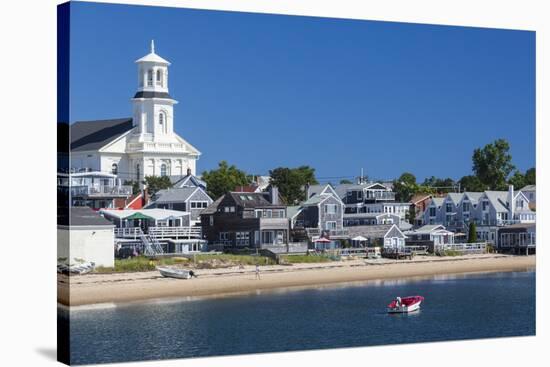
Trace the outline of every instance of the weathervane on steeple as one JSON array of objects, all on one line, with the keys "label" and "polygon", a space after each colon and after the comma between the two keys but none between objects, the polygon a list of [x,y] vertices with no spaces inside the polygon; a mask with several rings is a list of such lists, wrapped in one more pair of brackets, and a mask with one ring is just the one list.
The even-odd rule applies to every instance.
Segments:
[{"label": "weathervane on steeple", "polygon": [[154,55],[155,51],[154,44],[154,40],[151,40],[151,53],[153,53]]}]

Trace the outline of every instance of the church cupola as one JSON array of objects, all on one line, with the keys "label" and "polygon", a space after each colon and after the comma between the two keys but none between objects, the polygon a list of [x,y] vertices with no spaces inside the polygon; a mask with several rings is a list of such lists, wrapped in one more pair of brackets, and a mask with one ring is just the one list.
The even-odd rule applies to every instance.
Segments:
[{"label": "church cupola", "polygon": [[139,128],[135,131],[140,135],[140,140],[145,141],[169,141],[173,134],[173,105],[177,103],[169,94],[168,85],[168,67],[170,63],[155,53],[155,48],[154,41],[151,41],[151,48],[150,53],[135,61],[138,67],[138,89],[132,100],[133,102],[133,124]]},{"label": "church cupola", "polygon": [[168,94],[168,70],[169,62],[156,54],[155,52],[154,39],[151,42],[151,52],[145,56],[135,61],[138,65],[138,91],[135,97],[139,98],[139,95],[146,96],[152,95],[153,96],[162,96],[170,98]]}]

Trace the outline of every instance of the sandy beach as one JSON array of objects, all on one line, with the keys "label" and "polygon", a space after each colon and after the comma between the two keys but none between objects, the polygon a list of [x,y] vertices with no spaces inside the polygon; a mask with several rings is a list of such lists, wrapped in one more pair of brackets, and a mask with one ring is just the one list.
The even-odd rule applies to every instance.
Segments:
[{"label": "sandy beach", "polygon": [[191,280],[181,280],[162,277],[157,271],[132,273],[92,274],[68,277],[64,275],[58,275],[58,302],[65,305],[76,306],[106,303],[116,303],[165,298],[224,295],[280,288],[317,286],[327,284],[354,282],[372,280],[401,279],[439,275],[483,272],[518,271],[535,268],[536,260],[535,256],[515,256],[489,254],[458,257],[417,257],[413,260],[404,260],[398,261],[385,259],[373,260],[359,260],[314,264],[304,264],[261,266],[261,280],[255,279],[254,266],[248,266],[243,269],[236,267],[221,269],[202,270],[198,272],[199,277]]}]

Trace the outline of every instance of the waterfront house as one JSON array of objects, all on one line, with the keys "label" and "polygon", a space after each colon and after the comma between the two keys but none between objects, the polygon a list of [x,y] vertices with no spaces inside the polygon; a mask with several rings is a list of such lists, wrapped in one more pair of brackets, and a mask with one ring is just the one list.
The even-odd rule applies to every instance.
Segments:
[{"label": "waterfront house", "polygon": [[59,223],[66,223],[66,225],[58,225],[57,230],[58,242],[57,240],[58,252],[57,250],[59,262],[74,264],[80,261],[89,262],[93,262],[97,266],[110,267],[114,267],[114,250],[115,246],[114,231],[114,225],[109,221],[102,217],[95,211],[87,207],[71,207],[68,211],[70,218],[60,218]]},{"label": "waterfront house", "polygon": [[278,203],[278,194],[273,196],[268,193],[229,192],[214,202],[205,210],[201,214],[201,224],[204,236],[208,243],[225,249],[232,248],[266,248],[288,244],[289,226],[286,210],[286,206]]},{"label": "waterfront house", "polygon": [[202,240],[201,226],[192,225],[191,212],[157,208],[134,210],[129,209],[119,210],[104,209],[99,212],[115,225],[115,237],[118,248],[122,250],[130,249],[132,252],[137,249],[140,254],[150,255],[169,254],[184,254],[188,253],[206,251],[206,241]]},{"label": "waterfront house", "polygon": [[500,252],[519,254],[535,254],[536,250],[536,227],[535,223],[518,223],[498,228],[498,233],[497,250]]},{"label": "waterfront house", "polygon": [[443,225],[447,228],[452,230],[463,229],[458,226],[459,222],[457,219],[458,206],[463,196],[463,193],[447,193],[439,209],[439,210],[443,211],[440,216],[443,220]]},{"label": "waterfront house", "polygon": [[[312,241],[322,237],[333,240],[338,240],[347,238],[343,226],[344,204],[330,184],[325,185],[314,185],[306,188],[306,195],[307,199],[300,204],[298,209],[293,208],[291,218],[291,227],[293,231],[293,238],[296,240],[295,236],[305,232],[309,240]],[[333,247],[337,247],[340,245],[334,242]]]},{"label": "waterfront house", "polygon": [[445,198],[439,197],[433,197],[430,201],[425,210],[423,214],[423,224],[426,225],[440,224],[443,222],[442,213],[441,209]]},{"label": "waterfront house", "polygon": [[132,197],[132,187],[127,185],[123,185],[121,179],[114,173],[106,173],[94,171],[84,171],[65,174],[58,174],[58,190],[64,190],[70,193],[71,200],[70,205],[75,206],[86,206],[94,209],[107,208],[122,208],[135,198]]},{"label": "waterfront house", "polygon": [[154,194],[149,204],[145,208],[149,209],[154,208],[158,208],[176,210],[190,213],[191,222],[194,224],[199,222],[199,217],[201,212],[214,202],[201,186],[191,187],[183,187],[179,188],[173,188],[161,190]]},{"label": "waterfront house", "polygon": [[[411,203],[395,202],[395,194],[388,185],[377,182],[366,182],[360,181],[356,184],[341,184],[334,187],[334,191],[338,194],[345,206],[344,217],[345,225],[349,223],[353,225],[358,214],[387,214],[391,215],[394,218],[399,218],[398,220],[392,219],[392,223],[396,224],[403,229],[410,227],[407,217]],[[381,222],[377,221],[371,221],[373,225]]]},{"label": "waterfront house", "polygon": [[428,224],[414,230],[406,231],[403,233],[407,236],[406,243],[407,246],[427,246],[430,252],[436,252],[448,245],[454,244],[454,238],[455,234],[452,232],[447,230],[443,225],[437,224]]},{"label": "waterfront house", "polygon": [[[356,246],[358,244],[362,245],[363,243],[367,246],[376,246],[383,247],[385,251],[398,251],[404,249],[406,236],[399,228],[396,224],[382,224],[380,225],[371,225],[355,226],[348,228],[348,232],[352,245]],[[356,239],[362,239],[360,240],[354,240]]]}]

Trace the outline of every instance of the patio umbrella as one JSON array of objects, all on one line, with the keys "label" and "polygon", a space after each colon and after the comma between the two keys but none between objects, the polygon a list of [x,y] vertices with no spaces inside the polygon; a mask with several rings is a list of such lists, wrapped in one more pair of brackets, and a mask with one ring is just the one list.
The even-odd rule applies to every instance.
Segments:
[{"label": "patio umbrella", "polygon": [[320,238],[316,240],[315,241],[315,242],[320,243],[329,243],[332,241],[328,239],[323,237],[324,238]]},{"label": "patio umbrella", "polygon": [[354,241],[367,241],[367,238],[366,238],[362,236],[358,236],[351,239]]},{"label": "patio umbrella", "polygon": [[126,220],[140,219],[153,220],[154,218],[147,216],[139,212],[137,212],[129,216],[124,218]]}]

